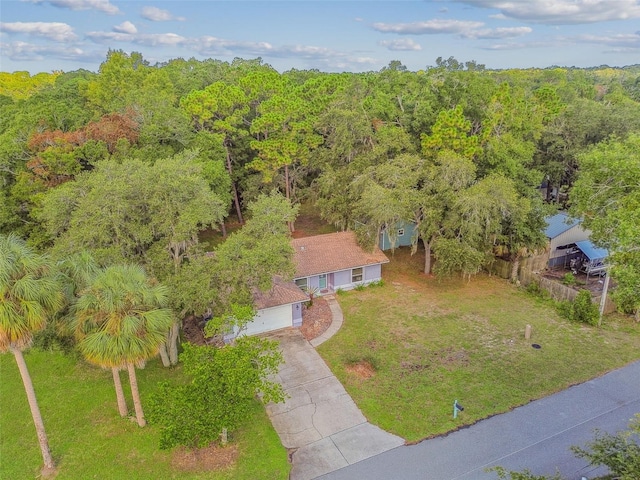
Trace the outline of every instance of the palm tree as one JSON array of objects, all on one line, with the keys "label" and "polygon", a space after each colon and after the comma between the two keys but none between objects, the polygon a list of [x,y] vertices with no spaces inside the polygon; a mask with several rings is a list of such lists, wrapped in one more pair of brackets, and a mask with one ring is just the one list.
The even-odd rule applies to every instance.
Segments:
[{"label": "palm tree", "polygon": [[22,351],[30,345],[34,333],[44,328],[48,319],[63,306],[63,294],[53,273],[49,259],[33,251],[24,241],[14,234],[0,235],[0,352],[5,353],[9,350],[14,356],[22,378],[44,461],[44,472],[50,472],[55,468],[41,414],[37,401],[33,385]]},{"label": "palm tree", "polygon": [[168,291],[166,287],[152,283],[142,268],[134,265],[115,265],[99,271],[89,283],[88,287],[83,290],[73,308],[74,317],[72,325],[77,339],[79,349],[90,363],[112,370],[120,415],[126,416],[127,410],[120,382],[119,371],[125,367],[128,371],[137,422],[141,427],[146,424],[140,400],[135,369],[136,365],[140,366],[148,359],[157,354],[159,346],[165,341],[166,335],[173,322],[171,310],[166,308]]}]

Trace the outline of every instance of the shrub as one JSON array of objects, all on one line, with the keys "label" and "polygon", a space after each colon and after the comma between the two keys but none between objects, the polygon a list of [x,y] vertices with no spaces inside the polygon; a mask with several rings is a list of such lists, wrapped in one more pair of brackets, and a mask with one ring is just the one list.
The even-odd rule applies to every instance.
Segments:
[{"label": "shrub", "polygon": [[569,272],[564,275],[562,282],[564,285],[571,286],[576,285],[577,282],[574,274],[570,272]]},{"label": "shrub", "polygon": [[573,302],[560,302],[558,305],[558,311],[560,315],[571,321],[589,324],[595,326],[598,324],[599,316],[599,309],[597,305],[592,302],[590,292],[586,290],[581,290],[578,294]]},{"label": "shrub", "polygon": [[533,281],[525,287],[525,291],[529,294],[533,296],[543,298],[547,298],[548,296],[548,292],[541,287],[539,282],[537,281]]}]

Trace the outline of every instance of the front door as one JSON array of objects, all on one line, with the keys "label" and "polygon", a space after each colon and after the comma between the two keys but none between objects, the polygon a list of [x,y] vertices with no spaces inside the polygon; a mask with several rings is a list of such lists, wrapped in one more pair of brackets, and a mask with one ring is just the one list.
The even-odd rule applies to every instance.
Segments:
[{"label": "front door", "polygon": [[319,287],[321,290],[326,289],[327,285],[327,278],[326,274],[323,274],[319,276]]}]

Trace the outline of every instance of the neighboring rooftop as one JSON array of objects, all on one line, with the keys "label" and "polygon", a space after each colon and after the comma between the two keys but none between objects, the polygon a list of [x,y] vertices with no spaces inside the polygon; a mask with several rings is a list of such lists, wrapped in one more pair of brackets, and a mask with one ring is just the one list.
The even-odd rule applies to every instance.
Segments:
[{"label": "neighboring rooftop", "polygon": [[296,266],[296,271],[294,278],[306,277],[310,276],[389,262],[385,254],[376,246],[372,252],[368,252],[359,246],[354,232],[347,231],[314,236],[292,239],[291,243],[294,249],[294,262]]},{"label": "neighboring rooftop", "polygon": [[566,214],[562,212],[546,218],[547,226],[545,233],[548,238],[552,239],[557,237],[580,223],[582,220],[573,218]]},{"label": "neighboring rooftop", "polygon": [[278,277],[274,278],[272,287],[269,291],[265,292],[258,291],[254,292],[253,296],[257,310],[278,306],[308,301],[309,297],[293,282],[287,282]]},{"label": "neighboring rooftop", "polygon": [[587,258],[592,261],[595,260],[602,260],[608,257],[608,250],[603,248],[596,247],[590,240],[576,242],[576,246],[580,249]]}]

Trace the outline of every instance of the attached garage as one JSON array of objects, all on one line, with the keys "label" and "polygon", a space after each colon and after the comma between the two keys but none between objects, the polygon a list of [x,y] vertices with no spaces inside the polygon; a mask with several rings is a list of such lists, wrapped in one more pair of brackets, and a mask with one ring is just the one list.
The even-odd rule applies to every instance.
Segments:
[{"label": "attached garage", "polygon": [[236,331],[224,339],[228,340],[238,335],[255,335],[289,327],[299,327],[302,322],[302,303],[309,300],[309,296],[305,293],[293,282],[286,282],[276,276],[273,281],[272,288],[266,292],[254,292],[254,302],[257,313],[253,320],[246,325],[242,332]]},{"label": "attached garage", "polygon": [[248,323],[243,333],[247,335],[254,335],[274,330],[293,326],[292,313],[292,308],[290,304],[287,304],[259,310],[254,320]]}]

